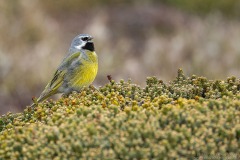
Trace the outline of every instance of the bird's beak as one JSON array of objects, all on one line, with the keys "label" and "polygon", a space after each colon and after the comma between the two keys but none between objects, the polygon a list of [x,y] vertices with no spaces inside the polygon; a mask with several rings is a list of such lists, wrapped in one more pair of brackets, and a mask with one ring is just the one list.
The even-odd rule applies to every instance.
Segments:
[{"label": "bird's beak", "polygon": [[92,39],[93,41],[93,37],[89,37],[88,42],[93,42]]}]

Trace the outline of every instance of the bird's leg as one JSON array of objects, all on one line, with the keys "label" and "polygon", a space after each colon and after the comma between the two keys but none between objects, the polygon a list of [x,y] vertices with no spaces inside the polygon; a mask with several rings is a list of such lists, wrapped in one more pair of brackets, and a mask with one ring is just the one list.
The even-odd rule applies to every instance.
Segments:
[{"label": "bird's leg", "polygon": [[64,93],[60,96],[63,98],[67,98],[70,94],[71,93]]}]

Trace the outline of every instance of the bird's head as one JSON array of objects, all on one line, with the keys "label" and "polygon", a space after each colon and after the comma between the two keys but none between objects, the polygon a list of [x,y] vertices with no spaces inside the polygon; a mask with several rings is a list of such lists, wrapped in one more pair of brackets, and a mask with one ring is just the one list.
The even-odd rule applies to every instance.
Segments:
[{"label": "bird's head", "polygon": [[73,39],[73,40],[71,44],[71,49],[76,50],[80,50],[84,49],[92,51],[94,51],[93,37],[91,35],[85,34],[81,34],[77,36]]}]

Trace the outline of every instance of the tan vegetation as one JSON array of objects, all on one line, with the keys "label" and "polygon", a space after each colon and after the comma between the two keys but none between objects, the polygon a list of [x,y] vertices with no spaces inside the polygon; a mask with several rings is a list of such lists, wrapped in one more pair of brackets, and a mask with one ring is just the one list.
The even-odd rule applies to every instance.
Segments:
[{"label": "tan vegetation", "polygon": [[73,1],[69,2],[63,1],[51,2],[26,0],[24,1],[6,1],[0,2],[0,78],[0,113],[5,113],[9,111],[15,112],[19,111],[29,105],[33,96],[38,96],[54,72],[61,60],[68,50],[72,38],[79,33],[88,33],[94,35],[95,39],[96,49],[99,55],[100,61],[99,73],[94,84],[97,86],[107,83],[106,75],[111,74],[116,80],[130,78],[135,82],[143,86],[145,77],[154,75],[166,81],[170,80],[174,77],[176,68],[182,67],[188,75],[194,74],[206,76],[210,79],[221,79],[233,75],[239,78],[239,71],[240,49],[239,44],[240,38],[240,24],[238,18],[239,2],[233,0],[216,3],[212,1],[192,1],[188,0],[180,1],[172,1],[168,0],[160,2],[156,1],[133,1],[130,3],[127,1],[118,2],[106,1],[100,4],[100,1]]}]

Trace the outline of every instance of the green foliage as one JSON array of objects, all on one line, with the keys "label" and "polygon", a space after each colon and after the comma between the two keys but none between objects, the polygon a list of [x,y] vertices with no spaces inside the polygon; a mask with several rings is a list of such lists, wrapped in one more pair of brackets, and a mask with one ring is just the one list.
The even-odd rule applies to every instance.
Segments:
[{"label": "green foliage", "polygon": [[145,88],[140,87],[129,80],[126,82],[122,80],[118,83],[112,80],[98,91],[92,88],[84,88],[81,93],[74,93],[66,98],[62,98],[55,102],[51,101],[39,104],[35,109],[30,108],[26,108],[23,113],[3,115],[0,119],[0,159],[71,159],[86,158],[102,159],[106,158],[111,159],[163,159],[163,157],[167,159],[190,159],[204,155],[213,155],[240,154],[240,115],[240,80],[232,76],[225,81],[210,81],[203,77],[198,77],[194,75],[190,77],[186,77],[180,69],[177,78],[168,84],[164,83],[155,77],[149,77]]}]

